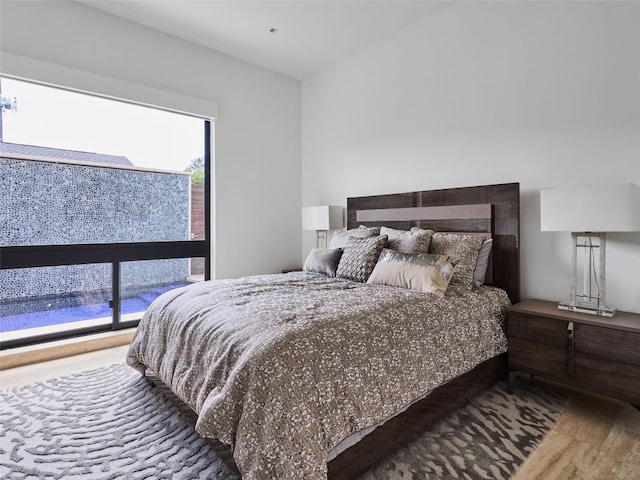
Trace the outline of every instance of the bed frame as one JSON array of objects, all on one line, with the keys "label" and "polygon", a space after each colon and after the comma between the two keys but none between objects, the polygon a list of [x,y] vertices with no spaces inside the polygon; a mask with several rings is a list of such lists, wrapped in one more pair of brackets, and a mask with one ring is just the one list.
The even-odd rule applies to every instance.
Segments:
[{"label": "bed frame", "polygon": [[[414,226],[437,231],[470,233],[492,237],[494,241],[488,274],[487,283],[505,289],[512,303],[519,302],[519,183],[479,186],[352,198],[347,198],[347,228],[356,228],[360,225],[373,226],[386,226],[407,230]],[[501,355],[484,362],[469,372],[437,388],[424,398],[370,433],[357,443],[328,462],[328,479],[333,480],[346,480],[355,478],[402,446],[415,439],[450,412],[461,407],[489,386],[507,375],[505,356]],[[181,410],[187,419],[195,424],[195,414],[152,374],[148,375]],[[238,472],[229,449],[218,441],[208,442],[227,464]]]},{"label": "bed frame", "polygon": [[494,239],[488,283],[506,290],[512,303],[516,303],[520,300],[519,265],[519,220],[520,216],[519,183],[467,187],[375,196],[347,198],[347,228],[356,228],[360,225],[371,226],[385,226],[406,230],[414,226],[441,232],[462,232],[490,236]]}]

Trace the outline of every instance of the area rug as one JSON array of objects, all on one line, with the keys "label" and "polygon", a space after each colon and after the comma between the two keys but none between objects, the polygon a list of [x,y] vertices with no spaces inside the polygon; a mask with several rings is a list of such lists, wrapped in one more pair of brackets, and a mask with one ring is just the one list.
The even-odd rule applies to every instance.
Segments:
[{"label": "area rug", "polygon": [[[197,434],[175,406],[164,397],[160,389],[151,387],[132,369],[122,363],[52,380],[0,391],[0,479],[107,479],[238,480],[237,476]],[[414,442],[386,459],[361,476],[360,480],[431,479],[507,479],[515,472],[555,423],[566,403],[566,397],[525,386],[517,389],[513,395],[507,394],[505,384],[499,383],[484,392],[465,407],[451,414]]]}]

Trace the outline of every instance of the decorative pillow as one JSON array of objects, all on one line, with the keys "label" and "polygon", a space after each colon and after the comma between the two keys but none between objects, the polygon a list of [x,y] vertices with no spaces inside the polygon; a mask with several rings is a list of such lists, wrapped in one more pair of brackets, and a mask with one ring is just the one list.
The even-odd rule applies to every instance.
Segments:
[{"label": "decorative pillow", "polygon": [[454,277],[451,281],[452,284],[459,284],[469,288],[473,288],[474,273],[479,254],[484,238],[479,235],[471,235],[435,232],[433,236],[430,249],[430,253],[442,255],[448,255],[457,260]]},{"label": "decorative pillow", "polygon": [[343,251],[342,249],[317,249],[313,248],[305,260],[303,268],[304,271],[325,274],[330,277],[335,277],[339,261],[342,255]]},{"label": "decorative pillow", "polygon": [[442,299],[454,274],[454,264],[449,256],[424,253],[414,254],[408,254],[385,248],[380,255],[378,262],[369,278],[367,283],[388,285],[403,288],[411,289],[427,293],[433,293]]},{"label": "decorative pillow", "polygon": [[380,235],[380,227],[367,227],[362,225],[357,228],[346,230],[340,230],[333,232],[329,248],[333,249],[338,248],[345,248],[348,238],[352,237],[359,238],[366,238]]},{"label": "decorative pillow", "polygon": [[336,276],[359,282],[366,282],[374,268],[378,259],[380,253],[386,244],[387,236],[380,236],[364,238],[349,237],[343,254],[338,265]]},{"label": "decorative pillow", "polygon": [[481,248],[479,252],[473,278],[475,287],[485,284],[486,274],[488,267],[489,260],[493,242],[493,238],[487,238],[482,244]]},{"label": "decorative pillow", "polygon": [[401,252],[410,254],[419,253],[428,253],[433,231],[414,227],[410,231],[400,230],[383,226],[380,230],[380,234],[388,236],[387,248]]}]

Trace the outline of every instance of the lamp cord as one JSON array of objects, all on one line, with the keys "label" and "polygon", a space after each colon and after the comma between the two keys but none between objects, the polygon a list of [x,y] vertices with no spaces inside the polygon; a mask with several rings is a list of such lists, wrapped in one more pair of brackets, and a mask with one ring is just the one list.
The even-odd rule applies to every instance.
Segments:
[{"label": "lamp cord", "polygon": [[[600,303],[600,290],[596,268],[594,249],[593,247],[591,234],[589,236],[589,246],[591,258],[591,267],[593,275],[593,279],[596,286],[596,290],[598,294],[598,306]],[[590,294],[591,296],[591,291]]]}]

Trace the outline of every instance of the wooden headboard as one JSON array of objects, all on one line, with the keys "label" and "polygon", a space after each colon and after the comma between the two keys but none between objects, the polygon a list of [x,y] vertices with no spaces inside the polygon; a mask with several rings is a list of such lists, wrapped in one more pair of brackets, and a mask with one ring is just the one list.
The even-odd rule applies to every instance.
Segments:
[{"label": "wooden headboard", "polygon": [[519,252],[520,206],[519,183],[478,186],[351,198],[347,198],[347,228],[356,228],[360,225],[373,226],[385,226],[407,230],[414,226],[437,231],[488,234],[494,239],[491,268],[492,273],[491,284],[504,289],[513,303],[520,301],[520,263]]}]

